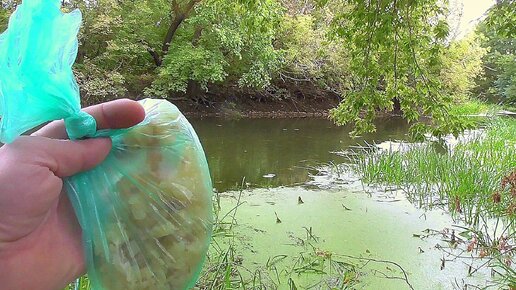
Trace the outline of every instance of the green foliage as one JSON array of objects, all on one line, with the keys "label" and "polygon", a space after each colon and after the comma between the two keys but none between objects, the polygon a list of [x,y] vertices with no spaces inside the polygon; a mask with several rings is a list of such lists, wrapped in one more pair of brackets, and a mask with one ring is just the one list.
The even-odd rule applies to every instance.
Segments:
[{"label": "green foliage", "polygon": [[516,21],[516,1],[512,0],[497,0],[495,5],[490,10],[487,17],[484,22],[488,30],[494,30],[496,35],[509,39],[514,39],[516,36],[516,28],[514,24]]},{"label": "green foliage", "polygon": [[343,41],[339,39],[330,39],[326,36],[331,28],[315,15],[284,15],[276,37],[276,45],[283,53],[283,62],[279,77],[284,81],[303,82],[310,82],[326,91],[341,94],[345,90],[349,77],[348,70],[349,56]]},{"label": "green foliage", "polygon": [[445,20],[446,7],[438,0],[415,1],[403,0],[392,1],[378,0],[368,2],[349,0],[347,9],[338,12],[333,21],[335,34],[346,40],[350,51],[350,69],[352,73],[352,85],[340,106],[332,111],[332,117],[339,124],[352,123],[355,127],[354,134],[375,131],[372,121],[378,111],[392,110],[395,98],[399,101],[404,117],[410,122],[417,122],[424,115],[432,117],[429,127],[418,123],[413,127],[414,136],[420,138],[427,132],[440,136],[451,132],[457,133],[463,130],[464,126],[460,119],[449,115],[447,108],[452,99],[449,95],[442,94],[439,78],[442,62],[441,55],[444,49],[444,42],[448,34],[448,26]]},{"label": "green foliage", "polygon": [[[100,79],[110,77],[112,82],[108,85],[126,86],[129,92],[139,94],[143,91],[148,95],[166,97],[173,93],[187,93],[190,97],[192,87],[199,87],[205,91],[210,83],[262,89],[270,84],[272,76],[279,66],[279,52],[273,48],[274,30],[281,14],[279,4],[273,0],[249,1],[209,0],[184,0],[166,1],[162,0],[120,1],[108,0],[103,2],[73,1],[66,4],[69,9],[79,7],[84,13],[84,23],[80,40],[81,44],[77,69],[80,76],[87,74],[88,70],[98,70]],[[106,91],[96,79],[82,77],[90,95],[108,94],[114,96],[112,91]],[[117,94],[123,93],[116,88]]]},{"label": "green foliage", "polygon": [[193,81],[206,90],[209,83],[220,83],[224,81],[233,85],[237,84],[243,87],[249,87],[264,88],[270,84],[271,76],[274,72],[278,63],[278,53],[273,49],[272,42],[274,34],[273,26],[275,25],[279,7],[272,1],[263,1],[262,5],[250,4],[246,2],[222,1],[203,1],[196,9],[194,14],[184,24],[183,28],[179,31],[170,48],[174,53],[169,53],[164,57],[163,64],[151,89],[146,92],[149,94],[159,92],[166,94],[170,92],[187,92],[189,81]]},{"label": "green foliage", "polygon": [[[126,96],[139,97],[143,95],[166,97],[177,96],[210,102],[214,92],[231,96],[252,95],[279,95],[276,99],[285,101],[300,94],[305,98],[334,98],[336,94],[341,97],[342,103],[330,113],[338,124],[354,124],[356,134],[375,130],[372,121],[380,111],[400,110],[413,127],[412,133],[419,138],[428,133],[440,136],[450,133],[456,134],[468,127],[468,123],[454,113],[449,106],[469,100],[476,79],[475,93],[490,98],[498,97],[509,104],[516,101],[516,60],[514,56],[514,27],[508,24],[513,23],[515,1],[502,0],[493,7],[479,29],[483,36],[472,35],[448,44],[447,2],[438,0],[373,0],[369,1],[347,0],[145,0],[138,1],[118,0],[93,1],[63,0],[64,10],[81,9],[84,19],[79,38],[80,46],[75,70],[87,103]],[[8,17],[20,0],[1,1],[0,30],[6,27]],[[431,117],[424,126],[420,122],[422,117]]]},{"label": "green foliage", "polygon": [[123,97],[127,91],[125,84],[125,77],[116,71],[109,71],[101,69],[86,58],[83,64],[76,65],[75,72],[76,78],[81,90],[82,100],[87,103],[98,103],[103,102],[106,96],[109,96],[117,98]]},{"label": "green foliage", "polygon": [[508,104],[512,105],[516,105],[516,54],[510,55],[504,55],[498,56],[496,60],[496,64],[500,69],[500,73],[495,83],[495,87],[499,94],[503,96]]},{"label": "green foliage", "polygon": [[220,82],[224,80],[227,75],[224,68],[229,65],[220,51],[213,51],[200,47],[195,47],[186,41],[185,43],[174,44],[170,47],[175,53],[165,56],[163,64],[150,89],[146,90],[146,95],[155,95],[165,97],[171,92],[181,92],[186,93],[189,80],[197,81],[205,88],[209,82]]},{"label": "green foliage", "polygon": [[442,69],[439,78],[442,85],[442,92],[451,95],[455,101],[463,101],[469,98],[471,91],[475,86],[475,78],[481,77],[483,71],[482,62],[482,58],[486,55],[487,50],[481,47],[480,41],[478,36],[472,33],[462,39],[452,42],[444,52],[441,58],[442,64]]},{"label": "green foliage", "polygon": [[511,120],[498,119],[488,124],[485,135],[470,135],[459,140],[456,146],[443,152],[431,144],[419,144],[419,146],[403,147],[396,151],[383,151],[377,154],[366,154],[358,158],[355,168],[366,183],[372,183],[397,186],[405,191],[412,200],[417,202],[422,207],[429,208],[446,204],[450,210],[463,219],[466,223],[473,224],[480,222],[479,215],[483,218],[502,218],[508,220],[514,219],[515,215],[513,210],[514,200],[508,192],[498,199],[493,200],[493,194],[500,190],[500,184],[503,178],[512,172],[516,166],[516,152],[513,148],[516,144],[516,121]]},{"label": "green foliage", "polygon": [[470,115],[486,114],[493,113],[501,109],[498,105],[488,104],[478,100],[467,100],[469,101],[455,103],[450,107],[450,111],[455,115],[461,115],[465,116]]},{"label": "green foliage", "polygon": [[477,88],[478,93],[489,99],[500,101],[510,105],[516,105],[516,29],[513,24],[515,21],[516,1],[508,1],[498,1],[496,5],[490,10],[486,18],[478,27],[478,31],[484,35],[483,42],[483,46],[487,48],[489,52],[483,57],[484,67],[484,73],[485,77],[477,80],[478,87]]}]

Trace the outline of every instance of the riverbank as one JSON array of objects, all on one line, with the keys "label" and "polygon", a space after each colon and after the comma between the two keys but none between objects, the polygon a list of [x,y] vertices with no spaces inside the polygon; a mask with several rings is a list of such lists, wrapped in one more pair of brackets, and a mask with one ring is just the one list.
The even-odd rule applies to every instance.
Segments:
[{"label": "riverbank", "polygon": [[[297,98],[271,100],[248,96],[231,99],[217,98],[207,101],[194,101],[190,99],[174,98],[168,100],[174,103],[186,117],[202,118],[209,117],[216,117],[229,119],[254,118],[267,118],[271,119],[294,118],[329,118],[330,110],[337,107],[341,100],[337,96],[329,97]],[[457,115],[468,116],[485,117],[488,115],[503,115],[512,116],[516,113],[516,108],[486,103],[476,100],[469,100],[464,102],[455,104],[450,108],[450,112]],[[398,117],[403,113],[399,111],[395,111],[387,112],[384,111],[376,113],[378,118],[393,117]]]},{"label": "riverbank", "polygon": [[233,100],[216,99],[208,101],[196,102],[191,100],[175,99],[169,100],[173,103],[188,117],[221,117],[233,119],[248,118],[328,118],[330,110],[338,105],[339,101],[337,98],[309,98],[281,100],[263,100],[256,98],[240,98]]}]

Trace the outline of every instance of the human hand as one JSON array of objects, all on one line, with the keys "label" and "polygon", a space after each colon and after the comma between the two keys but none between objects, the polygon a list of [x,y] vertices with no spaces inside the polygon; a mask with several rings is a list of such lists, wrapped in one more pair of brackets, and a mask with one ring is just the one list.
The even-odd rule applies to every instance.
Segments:
[{"label": "human hand", "polygon": [[[111,142],[109,138],[74,141],[68,140],[63,121],[55,121],[29,136],[20,137],[15,142],[0,147],[0,289],[26,290],[33,289],[51,290],[62,289],[71,281],[85,272],[85,264],[82,246],[82,237],[81,230],[71,204],[63,190],[63,178],[93,168],[105,159],[111,148]],[[145,113],[142,107],[136,102],[128,100],[117,100],[84,109],[97,120],[98,129],[119,128],[131,127],[142,121]]]}]

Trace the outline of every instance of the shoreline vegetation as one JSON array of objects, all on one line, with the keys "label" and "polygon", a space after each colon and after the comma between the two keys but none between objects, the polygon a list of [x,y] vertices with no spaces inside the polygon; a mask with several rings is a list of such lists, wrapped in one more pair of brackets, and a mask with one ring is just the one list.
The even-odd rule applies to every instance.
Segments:
[{"label": "shoreline vegetation", "polygon": [[424,209],[440,208],[449,212],[456,221],[463,224],[454,235],[450,243],[453,248],[462,245],[465,255],[478,260],[485,260],[485,266],[490,267],[499,277],[500,287],[506,286],[513,290],[516,286],[516,271],[514,267],[516,258],[516,118],[494,117],[479,121],[480,128],[461,135],[459,139],[453,138],[445,142],[405,143],[391,144],[388,149],[380,150],[374,147],[373,152],[368,149],[354,157],[350,169],[361,177],[363,184],[387,187],[402,191],[415,206]]},{"label": "shoreline vegetation", "polygon": [[[201,118],[208,117],[213,117],[230,119],[251,118],[270,118],[274,119],[289,118],[331,118],[331,111],[338,102],[323,103],[308,99],[307,100],[275,102],[251,102],[247,101],[242,103],[228,102],[222,102],[214,103],[209,106],[199,105],[195,103],[181,100],[176,102],[172,101],[183,113],[187,117]],[[510,106],[493,104],[476,100],[466,100],[453,104],[450,109],[452,113],[459,116],[474,117],[487,117],[493,115],[505,115],[510,117],[516,115],[516,107]],[[398,117],[402,116],[402,111],[379,111],[376,113],[378,118]]]},{"label": "shoreline vegetation", "polygon": [[[180,0],[104,1],[62,0],[62,10],[68,12],[78,8],[84,17],[78,39],[79,48],[74,70],[85,105],[126,97],[145,97],[164,98],[184,105],[181,109],[188,113],[201,111],[205,114],[217,115],[204,108],[220,110],[219,115],[282,116],[308,116],[329,115],[337,124],[353,126],[355,135],[375,131],[374,119],[384,112],[398,112],[410,122],[415,136],[456,134],[468,128],[449,106],[475,97],[482,100],[514,105],[516,101],[516,70],[514,48],[515,30],[507,23],[514,23],[515,1],[501,0],[486,11],[471,33],[459,37],[458,28],[463,11],[460,6],[437,0],[411,1],[400,0],[395,2],[375,0],[366,3],[356,0],[278,0],[238,1]],[[7,27],[9,17],[22,0],[7,0],[0,3],[0,32]],[[417,122],[424,116],[429,122]],[[273,108],[259,109],[266,104]]]}]

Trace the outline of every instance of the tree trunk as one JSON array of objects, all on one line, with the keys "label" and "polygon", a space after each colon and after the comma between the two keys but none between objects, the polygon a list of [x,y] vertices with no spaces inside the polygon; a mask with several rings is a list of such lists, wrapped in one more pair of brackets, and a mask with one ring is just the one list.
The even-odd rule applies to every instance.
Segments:
[{"label": "tree trunk", "polygon": [[396,113],[402,113],[401,109],[401,105],[400,100],[396,97],[392,100],[393,102],[393,112]]},{"label": "tree trunk", "polygon": [[202,35],[203,27],[197,26],[194,33],[192,40],[192,44],[195,48],[198,44],[201,36]]},{"label": "tree trunk", "polygon": [[163,42],[162,49],[162,55],[163,57],[167,54],[174,36],[182,23],[189,15],[193,9],[196,3],[200,2],[200,0],[190,0],[186,6],[182,10],[178,5],[177,1],[172,1],[172,8],[174,15],[174,17],[170,25],[165,38]]},{"label": "tree trunk", "polygon": [[160,67],[162,64],[162,59],[159,55],[158,53],[157,53],[153,50],[149,48],[147,48],[147,50],[152,57],[154,62],[156,66],[156,67]]},{"label": "tree trunk", "polygon": [[174,17],[174,19],[169,27],[164,41],[162,47],[162,53],[164,57],[167,54],[170,47],[171,42],[177,30],[183,21],[184,21],[185,17],[183,14],[179,14]]},{"label": "tree trunk", "polygon": [[199,84],[195,81],[190,79],[191,80],[188,80],[186,95],[189,99],[194,99],[192,100],[201,99],[202,90]]},{"label": "tree trunk", "polygon": [[154,50],[153,50],[145,40],[140,40],[139,42],[144,46],[145,46],[147,51],[151,56],[153,58],[154,64],[157,66],[155,67],[160,67],[162,64],[162,57]]}]

